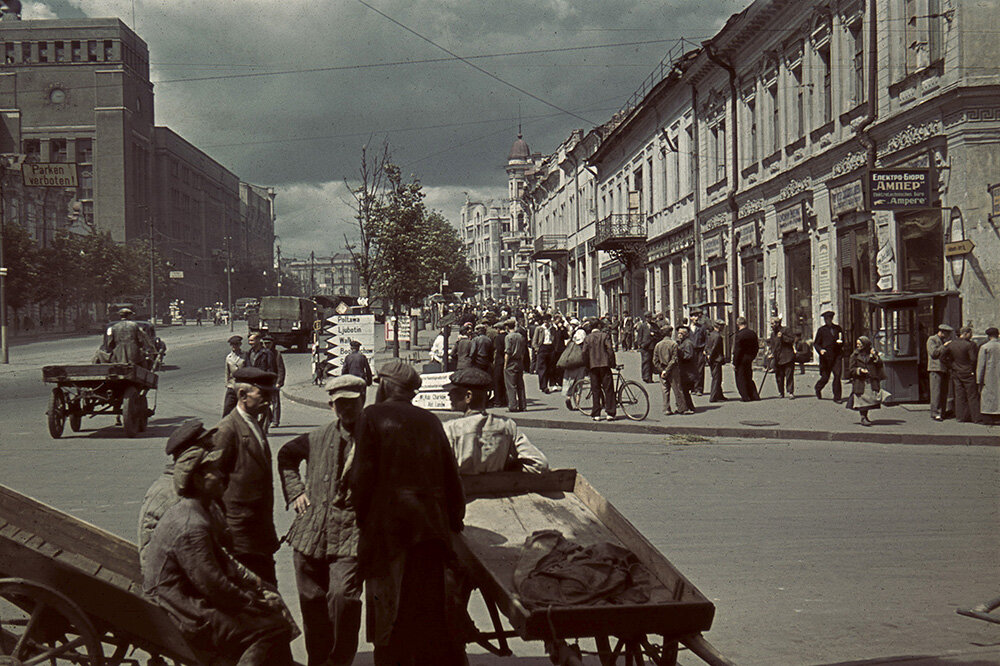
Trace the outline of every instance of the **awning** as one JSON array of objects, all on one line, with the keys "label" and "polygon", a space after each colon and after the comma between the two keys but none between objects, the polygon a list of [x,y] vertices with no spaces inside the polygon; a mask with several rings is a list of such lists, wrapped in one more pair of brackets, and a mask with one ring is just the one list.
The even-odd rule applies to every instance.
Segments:
[{"label": "awning", "polygon": [[947,291],[927,292],[868,292],[850,295],[851,299],[878,306],[895,305],[901,305],[918,301],[924,299],[951,296],[959,296],[960,292],[953,290],[945,290]]}]

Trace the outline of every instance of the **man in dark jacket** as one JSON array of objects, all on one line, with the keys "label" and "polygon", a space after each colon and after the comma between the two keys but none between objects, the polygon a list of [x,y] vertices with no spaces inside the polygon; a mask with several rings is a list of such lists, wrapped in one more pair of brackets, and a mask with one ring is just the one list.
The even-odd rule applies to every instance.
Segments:
[{"label": "man in dark jacket", "polygon": [[473,331],[473,326],[470,322],[462,325],[454,346],[449,366],[458,369],[471,366],[471,355]]},{"label": "man in dark jacket", "polygon": [[285,382],[286,372],[283,357],[280,351],[276,349],[275,340],[269,335],[264,337],[263,342],[265,347],[272,357],[273,364],[270,370],[276,374],[275,390],[271,396],[271,425],[276,427],[280,425],[281,409],[280,397],[282,388]]},{"label": "man in dark jacket", "polygon": [[697,380],[698,366],[698,353],[692,341],[687,327],[682,326],[677,328],[678,356],[678,371],[680,378],[680,385],[681,391],[677,401],[679,413],[684,414],[694,414],[695,410],[691,396],[691,390]]},{"label": "man in dark jacket", "polygon": [[493,338],[494,350],[494,356],[492,368],[493,388],[493,392],[491,404],[496,407],[507,406],[507,401],[506,384],[504,376],[504,359],[506,344],[506,337],[507,333],[506,322],[500,322],[497,326],[497,335]]},{"label": "man in dark jacket", "polygon": [[509,412],[520,412],[526,410],[526,403],[524,379],[523,375],[527,364],[527,345],[525,336],[518,328],[516,320],[512,318],[508,321],[504,345],[504,378]]},{"label": "man in dark jacket", "polygon": [[759,351],[759,340],[757,335],[753,330],[749,329],[746,318],[741,316],[736,319],[737,331],[734,340],[733,357],[736,385],[742,401],[746,402],[760,400],[759,395],[752,374],[752,364]]},{"label": "man in dark jacket", "polygon": [[696,309],[691,312],[690,340],[697,354],[696,359],[697,368],[693,377],[693,381],[690,391],[702,396],[704,392],[705,365],[706,366],[705,348],[707,343],[708,330],[701,322],[702,312]]},{"label": "man in dark jacket", "polygon": [[[293,556],[309,666],[351,664],[356,654],[360,627],[362,582],[358,570],[357,553],[358,533],[353,505],[344,476],[354,452],[354,429],[360,416],[367,386],[364,380],[350,373],[328,380],[326,387],[334,417],[330,423],[289,441],[278,451],[277,462],[286,506],[294,509],[297,514],[285,539],[294,551]],[[307,462],[306,481],[300,476],[299,468],[303,461]]]},{"label": "man in dark jacket", "polygon": [[973,328],[966,326],[960,329],[958,338],[944,343],[940,358],[950,370],[955,399],[955,409],[956,419],[961,422],[982,423],[980,411],[979,393],[976,377],[978,357],[978,348],[972,340]]},{"label": "man in dark jacket", "polygon": [[768,355],[773,363],[775,376],[779,397],[785,397],[787,391],[789,398],[794,398],[794,362],[795,356],[793,335],[782,323],[781,317],[774,317],[771,322],[772,328],[772,334],[768,341],[769,346]]},{"label": "man in dark jacket", "polygon": [[644,317],[637,329],[637,333],[636,344],[640,353],[640,369],[642,381],[646,383],[652,382],[652,355],[655,344],[653,338],[651,329],[653,325],[653,312],[646,312]]},{"label": "man in dark jacket", "polygon": [[826,310],[821,315],[825,324],[817,329],[813,344],[813,348],[819,353],[819,369],[820,377],[815,386],[815,392],[818,399],[822,399],[822,390],[828,382],[832,372],[832,394],[835,402],[840,402],[842,395],[842,378],[843,364],[842,360],[843,346],[843,329],[838,325],[833,323],[835,313],[831,310]]},{"label": "man in dark jacket", "polygon": [[472,367],[475,367],[488,373],[492,373],[492,364],[494,353],[493,343],[487,333],[487,324],[481,323],[475,327],[475,335],[472,340],[470,354]]},{"label": "man in dark jacket", "polygon": [[156,351],[153,341],[149,337],[132,318],[134,313],[130,308],[124,307],[119,310],[120,320],[109,327],[106,332],[105,339],[105,347],[110,356],[110,363],[131,363],[147,368]]},{"label": "man in dark jacket", "polygon": [[[342,374],[350,374],[363,380],[366,386],[371,386],[373,382],[373,375],[370,364],[366,355],[361,352],[361,343],[357,340],[351,340],[350,344],[351,352],[345,357],[342,369]],[[363,403],[366,392],[362,391]]]},{"label": "man in dark jacket", "polygon": [[606,415],[602,420],[613,421],[616,416],[617,404],[613,389],[612,368],[616,367],[616,357],[610,337],[605,329],[605,323],[603,319],[598,319],[590,333],[585,338],[581,349],[584,361],[589,371],[593,401],[591,416],[594,421],[602,421],[601,410],[603,404]]},{"label": "man in dark jacket", "polygon": [[724,345],[722,336],[723,322],[720,320],[715,322],[712,330],[707,337],[705,352],[706,359],[710,369],[711,385],[710,402],[721,402],[726,400],[723,394],[722,383],[722,372],[725,361]]},{"label": "man in dark jacket", "polygon": [[367,625],[366,636],[374,645],[375,666],[422,663],[448,666],[465,664],[464,646],[449,628],[445,615],[445,567],[455,557],[451,547],[452,534],[462,530],[465,507],[464,496],[456,462],[440,420],[433,413],[410,404],[422,381],[414,369],[400,359],[392,359],[379,369],[380,382],[375,404],[364,409],[356,433],[356,453],[349,475],[349,489],[353,494],[360,535],[358,555],[366,590]]}]

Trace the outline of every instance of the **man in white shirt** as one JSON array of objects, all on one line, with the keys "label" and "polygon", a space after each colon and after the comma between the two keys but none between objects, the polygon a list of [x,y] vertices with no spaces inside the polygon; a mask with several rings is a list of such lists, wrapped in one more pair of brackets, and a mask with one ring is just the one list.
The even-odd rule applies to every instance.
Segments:
[{"label": "man in white shirt", "polygon": [[439,334],[435,339],[430,350],[430,361],[438,364],[442,372],[447,371],[446,360],[446,352],[448,348],[448,339],[450,335],[450,325],[445,325]]}]

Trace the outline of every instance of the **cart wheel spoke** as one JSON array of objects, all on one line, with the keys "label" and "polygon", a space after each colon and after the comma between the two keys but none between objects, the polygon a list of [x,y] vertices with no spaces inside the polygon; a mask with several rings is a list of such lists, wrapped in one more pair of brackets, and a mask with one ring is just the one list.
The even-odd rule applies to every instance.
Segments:
[{"label": "cart wheel spoke", "polygon": [[[53,659],[79,647],[83,646],[86,642],[86,638],[81,636],[73,640],[51,648],[22,662],[26,666],[32,666],[40,663],[46,660]],[[72,661],[78,661],[76,658]]]},{"label": "cart wheel spoke", "polygon": [[45,603],[38,603],[34,607],[28,620],[23,633],[19,638],[12,651],[12,657],[17,658],[21,654],[23,649],[31,642],[30,637],[39,619],[46,609]]},{"label": "cart wheel spoke", "polygon": [[4,611],[13,611],[18,617],[0,619],[0,653],[10,656],[9,660],[0,658],[0,663],[12,663],[18,666],[36,665],[48,662],[54,665],[72,663],[81,666],[103,666],[104,657],[99,636],[85,612],[73,601],[54,589],[36,582],[19,578],[0,579],[0,598]]}]

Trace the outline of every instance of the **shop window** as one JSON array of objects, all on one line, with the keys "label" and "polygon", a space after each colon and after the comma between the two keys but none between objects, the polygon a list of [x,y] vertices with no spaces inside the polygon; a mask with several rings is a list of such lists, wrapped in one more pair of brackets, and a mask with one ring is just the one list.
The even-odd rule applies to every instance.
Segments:
[{"label": "shop window", "polygon": [[812,277],[811,254],[809,242],[805,241],[786,245],[785,250],[786,305],[787,313],[786,325],[794,332],[800,332],[805,337],[810,336],[813,330],[812,313]]},{"label": "shop window", "polygon": [[742,261],[743,283],[743,311],[748,323],[748,327],[759,333],[765,331],[763,319],[764,307],[764,283],[763,256],[758,254],[748,257],[744,257]]},{"label": "shop window", "polygon": [[939,211],[927,211],[906,216],[899,220],[898,230],[901,239],[902,269],[902,289],[906,291],[923,292],[943,291],[944,277],[944,243],[941,216]]}]

